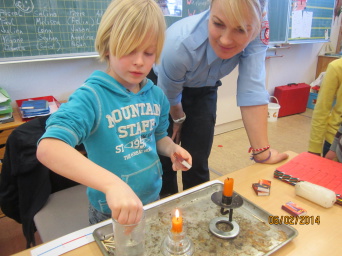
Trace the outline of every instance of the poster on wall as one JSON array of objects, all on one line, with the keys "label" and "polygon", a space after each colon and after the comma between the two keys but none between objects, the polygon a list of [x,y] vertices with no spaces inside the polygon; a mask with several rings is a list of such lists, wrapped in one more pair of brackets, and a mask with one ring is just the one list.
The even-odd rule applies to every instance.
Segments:
[{"label": "poster on wall", "polygon": [[171,16],[178,17],[182,17],[182,12],[183,8],[182,4],[183,0],[158,0],[157,2],[161,9],[165,17],[166,16]]},{"label": "poster on wall", "polygon": [[313,16],[313,12],[307,11],[306,8],[308,1],[304,0],[296,0],[298,1],[293,1],[292,6],[292,23],[291,38],[309,38],[311,37],[311,33]]}]

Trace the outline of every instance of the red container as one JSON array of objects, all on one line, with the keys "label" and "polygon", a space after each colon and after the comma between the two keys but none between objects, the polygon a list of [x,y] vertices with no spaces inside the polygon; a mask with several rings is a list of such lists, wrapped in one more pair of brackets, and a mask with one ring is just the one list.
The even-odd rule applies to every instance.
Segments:
[{"label": "red container", "polygon": [[280,107],[278,117],[281,117],[299,113],[305,112],[306,110],[308,100],[310,91],[310,85],[303,83],[299,83],[297,84],[293,83],[287,85],[279,86],[275,87],[274,96],[278,99]]},{"label": "red container", "polygon": [[33,100],[46,100],[49,102],[50,110],[50,114],[54,112],[60,107],[61,103],[52,96],[45,96],[41,97],[37,97],[25,99],[21,99],[17,100],[16,101],[17,104],[19,109],[19,114],[20,112],[23,121],[28,121],[34,118],[26,118],[22,117],[22,113],[20,110],[20,108],[22,104],[24,101]]}]

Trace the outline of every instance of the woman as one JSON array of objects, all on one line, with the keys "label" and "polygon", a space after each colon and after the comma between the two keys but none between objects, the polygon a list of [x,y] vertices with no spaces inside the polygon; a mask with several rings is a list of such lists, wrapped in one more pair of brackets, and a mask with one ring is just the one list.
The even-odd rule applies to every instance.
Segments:
[{"label": "woman", "polygon": [[[268,34],[268,25],[265,8],[265,1],[251,0],[212,0],[210,9],[197,15],[180,20],[168,28],[160,64],[153,69],[158,77],[158,84],[168,97],[171,106],[170,115],[171,125],[168,133],[176,143],[180,143],[193,156],[193,167],[187,172],[182,174],[183,188],[184,190],[209,180],[208,160],[213,140],[216,117],[217,89],[221,84],[219,80],[231,72],[239,64],[239,74],[237,92],[237,102],[241,109],[242,116],[251,146],[252,157],[255,161],[269,164],[276,163],[287,158],[286,154],[280,154],[275,150],[270,148],[267,133],[267,120],[269,95],[265,88],[265,56],[267,48]],[[163,166],[163,183],[162,196],[178,192],[176,172],[172,172],[170,160],[161,157]]]}]

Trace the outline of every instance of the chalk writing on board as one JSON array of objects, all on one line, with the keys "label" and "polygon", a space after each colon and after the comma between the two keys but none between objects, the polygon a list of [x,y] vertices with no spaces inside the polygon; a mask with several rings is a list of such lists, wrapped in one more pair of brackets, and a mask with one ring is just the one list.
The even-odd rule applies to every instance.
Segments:
[{"label": "chalk writing on board", "polygon": [[108,0],[103,1],[99,0],[87,1],[72,1],[62,0],[58,1],[34,0],[21,1],[15,0],[13,1],[3,1],[0,5],[0,57],[12,57],[33,56],[91,52],[95,52],[94,43],[98,26],[102,16],[110,1]]},{"label": "chalk writing on board", "polygon": [[58,38],[53,31],[52,25],[53,26],[57,25],[61,25],[61,24],[58,17],[56,12],[50,11],[45,9],[41,11],[34,11],[33,19],[36,26],[35,28],[37,35],[37,42],[36,46],[38,50],[52,49],[56,49],[57,52],[60,51],[61,45]]},{"label": "chalk writing on board", "polygon": [[32,1],[33,0],[20,1],[22,0],[14,0],[14,6],[20,10],[25,13],[29,13],[34,9],[34,5]]},{"label": "chalk writing on board", "polygon": [[[57,58],[65,56],[96,56],[94,45],[97,29],[103,14],[111,0],[89,0],[85,1],[79,0],[1,0],[0,5],[0,62],[5,62],[10,59],[14,61],[23,59],[28,60],[50,58]],[[330,31],[334,4],[335,0],[268,0],[269,9],[270,37],[270,42],[291,42],[327,40]],[[170,13],[164,15],[168,26],[185,17],[197,14],[209,8],[211,0],[158,0],[158,4],[167,4]],[[311,26],[302,25],[310,19],[298,23],[291,11],[313,12]],[[294,24],[301,24],[300,27],[291,26]],[[265,0],[259,0],[261,4],[265,4]]]},{"label": "chalk writing on board", "polygon": [[195,0],[186,0],[187,5],[188,9],[188,16],[191,16],[199,13],[203,11],[208,9],[210,5],[210,0],[197,1]]}]

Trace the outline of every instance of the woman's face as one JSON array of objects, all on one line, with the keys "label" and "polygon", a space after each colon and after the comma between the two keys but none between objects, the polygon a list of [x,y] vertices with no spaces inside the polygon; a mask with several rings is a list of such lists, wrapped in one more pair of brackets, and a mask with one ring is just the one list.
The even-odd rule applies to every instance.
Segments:
[{"label": "woman's face", "polygon": [[213,1],[211,8],[208,28],[209,30],[209,42],[217,56],[222,59],[227,59],[231,58],[242,51],[248,44],[249,42],[253,40],[255,35],[254,32],[253,22],[251,18],[247,18],[246,22],[247,32],[242,27],[236,26],[232,26],[230,21],[225,15],[220,5],[220,1]]}]

